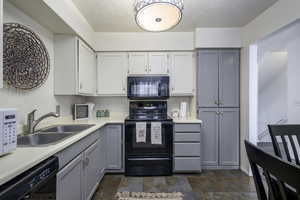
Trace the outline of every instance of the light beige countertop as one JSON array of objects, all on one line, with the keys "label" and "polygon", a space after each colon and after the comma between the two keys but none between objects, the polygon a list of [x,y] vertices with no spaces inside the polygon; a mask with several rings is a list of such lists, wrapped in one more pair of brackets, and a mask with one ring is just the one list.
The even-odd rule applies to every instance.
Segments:
[{"label": "light beige countertop", "polygon": [[198,123],[202,124],[202,120],[197,119],[192,117],[187,117],[189,118],[180,119],[182,118],[173,118],[173,122],[176,123]]},{"label": "light beige countertop", "polygon": [[102,118],[98,119],[73,121],[69,118],[59,118],[57,122],[53,122],[47,125],[49,126],[61,124],[94,124],[96,125],[71,137],[64,140],[56,144],[47,146],[39,147],[19,147],[13,152],[7,155],[0,157],[0,186],[20,174],[33,167],[41,162],[46,159],[52,156],[80,140],[107,124],[115,124],[124,123],[125,116],[117,116],[119,117]]},{"label": "light beige countertop", "polygon": [[[89,120],[81,120],[75,121],[68,117],[55,119],[55,120],[50,122],[46,122],[41,125],[41,128],[44,127],[62,124],[96,124],[92,127],[60,142],[52,145],[39,147],[19,147],[13,152],[7,155],[0,157],[0,185],[10,180],[20,174],[33,167],[41,162],[46,159],[52,156],[80,140],[107,124],[119,124],[124,123],[125,115],[120,115],[107,118],[97,118]],[[189,118],[185,119],[174,119],[174,123],[202,123],[202,121],[194,118]]]}]

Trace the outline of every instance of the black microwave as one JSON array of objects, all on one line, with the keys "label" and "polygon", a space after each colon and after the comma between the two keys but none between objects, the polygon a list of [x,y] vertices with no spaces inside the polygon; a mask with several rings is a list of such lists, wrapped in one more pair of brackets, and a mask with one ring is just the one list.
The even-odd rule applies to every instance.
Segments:
[{"label": "black microwave", "polygon": [[128,87],[127,94],[128,98],[132,100],[136,100],[155,99],[168,99],[169,97],[169,77],[167,76],[129,76],[127,82],[127,89]]}]

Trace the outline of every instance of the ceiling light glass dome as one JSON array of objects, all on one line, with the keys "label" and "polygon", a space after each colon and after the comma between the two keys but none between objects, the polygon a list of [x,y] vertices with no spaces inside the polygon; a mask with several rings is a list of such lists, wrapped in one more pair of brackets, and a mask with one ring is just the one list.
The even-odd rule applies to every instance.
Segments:
[{"label": "ceiling light glass dome", "polygon": [[135,8],[136,12],[136,21],[139,26],[143,29],[147,31],[155,32],[159,32],[168,30],[176,26],[181,20],[182,16],[183,4],[183,0],[136,0]]}]

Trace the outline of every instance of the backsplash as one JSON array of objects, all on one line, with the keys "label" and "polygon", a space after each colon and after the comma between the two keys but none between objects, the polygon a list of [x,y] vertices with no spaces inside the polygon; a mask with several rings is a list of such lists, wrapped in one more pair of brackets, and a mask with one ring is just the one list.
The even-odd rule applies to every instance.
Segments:
[{"label": "backsplash", "polygon": [[[110,111],[110,115],[113,116],[123,114],[128,114],[129,110],[129,100],[125,96],[123,97],[87,97],[86,100],[88,102],[92,102],[96,104],[95,109],[96,110],[102,110],[107,109]],[[178,109],[180,108],[180,104],[183,100],[184,101],[188,103],[188,116],[190,116],[191,105],[192,103],[192,98],[190,97],[171,97],[168,101],[168,110],[169,116],[173,109]]]}]

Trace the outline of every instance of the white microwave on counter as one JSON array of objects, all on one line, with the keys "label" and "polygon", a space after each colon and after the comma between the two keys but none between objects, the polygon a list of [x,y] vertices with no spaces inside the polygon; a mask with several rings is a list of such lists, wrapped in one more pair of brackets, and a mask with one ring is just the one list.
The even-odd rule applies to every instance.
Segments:
[{"label": "white microwave on counter", "polygon": [[17,146],[17,130],[16,109],[0,109],[0,156],[7,154],[15,150]]}]

